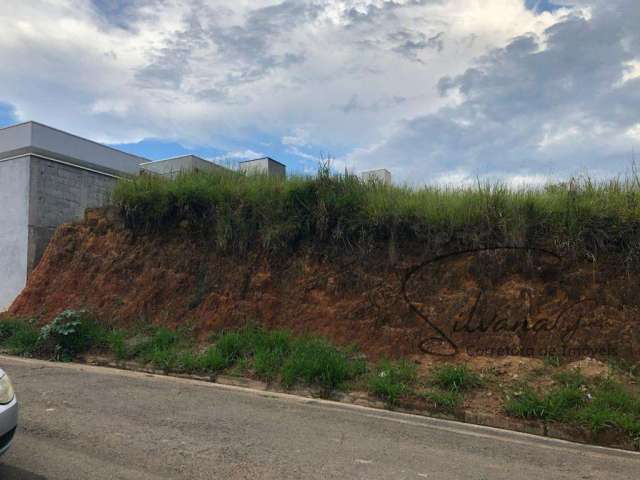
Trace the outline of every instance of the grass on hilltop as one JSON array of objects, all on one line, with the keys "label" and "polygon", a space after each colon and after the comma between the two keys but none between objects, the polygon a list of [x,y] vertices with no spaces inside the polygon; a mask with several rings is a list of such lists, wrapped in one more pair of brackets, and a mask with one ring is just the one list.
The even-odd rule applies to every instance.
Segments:
[{"label": "grass on hilltop", "polygon": [[512,188],[499,184],[479,184],[474,187],[435,187],[411,188],[364,181],[351,174],[331,174],[328,167],[324,165],[314,177],[293,176],[285,180],[263,176],[248,176],[235,172],[198,172],[181,174],[175,179],[144,175],[121,181],[114,192],[114,201],[120,207],[127,226],[137,232],[167,232],[179,227],[207,235],[220,250],[241,252],[258,246],[270,252],[280,252],[293,249],[302,243],[321,245],[333,244],[343,248],[364,247],[376,242],[420,242],[434,248],[446,244],[460,247],[503,246],[559,246],[581,253],[608,252],[636,257],[635,246],[640,238],[640,186],[634,179],[617,179],[605,182],[594,182],[587,178],[536,188]]}]

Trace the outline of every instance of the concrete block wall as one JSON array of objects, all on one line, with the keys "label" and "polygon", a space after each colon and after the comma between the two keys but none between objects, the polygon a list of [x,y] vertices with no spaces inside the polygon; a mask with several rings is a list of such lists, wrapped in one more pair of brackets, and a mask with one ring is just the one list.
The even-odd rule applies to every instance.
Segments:
[{"label": "concrete block wall", "polygon": [[269,157],[265,157],[257,159],[245,161],[239,163],[239,170],[250,175],[265,175],[285,178],[286,174],[286,166],[283,164]]},{"label": "concrete block wall", "polygon": [[177,157],[140,164],[141,172],[155,174],[164,176],[174,178],[181,172],[196,171],[224,171],[228,169],[213,162],[194,155],[185,155]]},{"label": "concrete block wall", "polygon": [[86,208],[91,208],[103,206],[109,203],[111,193],[118,179],[112,175],[84,169],[80,167],[58,163],[53,161],[30,156],[29,217],[28,227],[29,231],[28,274],[32,271],[40,260],[52,235],[59,224],[82,219]]},{"label": "concrete block wall", "polygon": [[388,170],[384,169],[377,169],[375,170],[365,171],[360,174],[362,179],[365,181],[379,182],[383,184],[387,185],[391,184],[392,180],[391,174]]}]

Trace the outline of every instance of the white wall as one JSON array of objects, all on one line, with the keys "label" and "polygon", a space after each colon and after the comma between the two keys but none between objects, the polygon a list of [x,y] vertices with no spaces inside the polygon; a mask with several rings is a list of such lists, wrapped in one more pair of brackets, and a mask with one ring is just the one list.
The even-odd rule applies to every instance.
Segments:
[{"label": "white wall", "polygon": [[29,174],[30,162],[28,156],[18,159],[6,161],[0,161],[0,311],[6,310],[25,285],[27,276],[28,236],[28,209],[29,187]]}]

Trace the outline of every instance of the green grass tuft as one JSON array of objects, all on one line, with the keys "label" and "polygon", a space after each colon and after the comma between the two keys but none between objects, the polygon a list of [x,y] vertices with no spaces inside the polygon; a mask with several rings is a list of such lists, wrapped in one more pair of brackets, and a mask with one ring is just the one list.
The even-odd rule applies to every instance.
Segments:
[{"label": "green grass tuft", "polygon": [[0,321],[0,345],[4,348],[8,349],[12,354],[21,355],[31,355],[37,351],[39,344],[40,330],[33,321],[18,319],[8,319]]},{"label": "green grass tuft", "polygon": [[291,350],[292,344],[292,338],[290,332],[275,330],[266,333],[262,336],[256,346],[253,362],[253,367],[258,377],[270,381],[276,378]]},{"label": "green grass tuft", "polygon": [[638,391],[633,392],[628,388],[612,380],[608,379],[597,384],[592,394],[592,400],[586,404],[584,408],[575,413],[574,418],[581,423],[589,425],[595,432],[608,427],[620,428],[636,438],[640,438],[640,395]]},{"label": "green grass tuft", "polygon": [[322,338],[314,337],[302,337],[295,340],[291,347],[291,351],[283,363],[281,373],[283,386],[290,387],[297,383],[320,386],[327,393],[341,387],[343,383],[357,376],[360,372],[358,366],[348,358],[346,354]]},{"label": "green grass tuft", "polygon": [[438,409],[450,412],[454,410],[462,404],[463,398],[462,394],[456,391],[430,390],[432,391],[424,392],[419,395],[432,403]]},{"label": "green grass tuft", "polygon": [[611,379],[600,380],[590,386],[578,371],[559,376],[560,384],[543,395],[536,393],[530,388],[525,388],[516,394],[506,402],[505,409],[508,414],[522,418],[539,419],[584,425],[596,431],[608,428],[619,428],[634,438],[640,438],[640,393]]},{"label": "green grass tuft", "polygon": [[399,399],[408,395],[412,392],[417,379],[417,370],[415,365],[406,361],[399,361],[395,362],[387,360],[382,360],[376,366],[369,378],[369,389],[371,393],[382,399],[390,405],[396,405]]},{"label": "green grass tuft", "polygon": [[431,378],[433,383],[442,389],[458,392],[472,389],[480,386],[482,383],[481,377],[477,374],[468,369],[466,364],[455,365],[451,364],[445,364],[435,368],[432,373]]}]

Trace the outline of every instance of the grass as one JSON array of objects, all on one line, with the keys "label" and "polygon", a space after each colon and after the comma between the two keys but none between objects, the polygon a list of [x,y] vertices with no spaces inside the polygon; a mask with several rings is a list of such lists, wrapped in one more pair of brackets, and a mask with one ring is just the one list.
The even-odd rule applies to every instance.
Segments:
[{"label": "grass", "polygon": [[0,322],[0,346],[7,349],[13,354],[29,356],[37,354],[59,360],[69,360],[93,348],[103,348],[107,342],[108,335],[107,330],[87,313],[82,311],[66,310],[56,317],[49,323],[40,328],[33,320],[15,319],[7,319]]},{"label": "grass", "polygon": [[462,393],[455,391],[449,391],[436,389],[436,390],[427,391],[420,394],[421,397],[431,402],[435,408],[446,411],[452,411],[462,404],[463,398]]},{"label": "grass", "polygon": [[505,409],[509,415],[524,418],[534,418],[558,421],[566,421],[574,411],[584,405],[588,397],[585,388],[587,381],[578,370],[570,372],[562,372],[553,376],[557,385],[543,395],[538,394],[531,388],[525,385],[522,389],[506,402]]},{"label": "grass", "polygon": [[432,373],[432,382],[442,389],[457,392],[468,390],[478,387],[482,384],[480,376],[468,368],[466,364],[461,364],[457,365],[451,364],[445,364],[435,368]]},{"label": "grass", "polygon": [[334,175],[325,164],[314,177],[291,177],[285,180],[261,176],[248,176],[235,172],[199,172],[180,175],[175,180],[147,175],[121,181],[114,192],[114,202],[120,207],[127,227],[140,232],[161,232],[180,228],[206,235],[219,250],[242,252],[257,246],[269,252],[280,252],[295,248],[302,243],[335,245],[352,248],[377,242],[421,242],[432,246],[434,250],[443,245],[460,248],[465,247],[512,245],[543,247],[561,245],[569,251],[588,252],[631,254],[640,237],[640,183],[633,178],[598,182],[583,178],[537,188],[511,188],[498,184],[469,187],[433,187],[413,188],[361,181],[358,177],[348,174]]},{"label": "grass", "polygon": [[582,408],[574,413],[574,420],[589,426],[594,432],[609,427],[619,428],[628,433],[639,442],[640,440],[640,392],[632,390],[610,379],[602,382],[595,386],[591,400],[585,404]]},{"label": "grass", "polygon": [[546,393],[539,393],[526,386],[506,401],[504,410],[510,415],[522,418],[537,419],[583,425],[596,432],[608,428],[620,429],[640,442],[640,392],[609,378],[589,382],[578,372],[566,372],[555,376],[557,385]]},{"label": "grass", "polygon": [[0,322],[0,345],[4,348],[8,349],[11,353],[18,355],[28,355],[32,354],[36,351],[40,334],[40,330],[34,322],[16,319],[8,319]]},{"label": "grass", "polygon": [[[220,333],[207,348],[194,350],[197,341],[187,329],[172,330],[162,327],[148,328],[133,335],[125,331],[105,328],[85,312],[66,311],[41,328],[30,320],[8,319],[0,321],[0,346],[15,354],[67,360],[91,350],[106,350],[123,359],[131,359],[152,364],[169,372],[212,373],[236,371],[269,381],[277,381],[285,387],[301,384],[319,388],[326,395],[353,382],[366,382],[369,391],[393,408],[401,399],[416,396],[426,400],[439,410],[453,411],[462,404],[466,392],[483,385],[483,379],[464,364],[443,364],[436,367],[425,381],[418,377],[416,365],[405,360],[381,360],[369,371],[365,360],[353,358],[352,350],[338,348],[322,337],[296,336],[286,330],[269,330],[253,325]],[[516,417],[583,425],[595,432],[613,428],[624,432],[640,443],[640,392],[636,386],[624,385],[611,378],[588,380],[578,370],[560,372],[553,375],[554,386],[542,393],[524,384],[504,401],[505,413]],[[418,388],[428,384],[430,389],[422,391]]]},{"label": "grass", "polygon": [[253,366],[258,377],[265,380],[270,381],[275,379],[282,368],[291,350],[292,341],[292,337],[289,332],[276,330],[267,333],[262,337],[261,341],[257,344],[253,360]]},{"label": "grass", "polygon": [[388,360],[382,360],[376,366],[369,379],[369,391],[378,397],[382,399],[389,405],[396,405],[399,399],[413,393],[413,389],[417,379],[417,375],[416,366],[406,361],[401,361],[395,362]]},{"label": "grass", "polygon": [[359,361],[349,359],[345,352],[341,351],[325,340],[317,337],[302,337],[293,342],[290,353],[282,365],[282,383],[286,386],[291,386],[299,382],[309,385],[319,385],[327,392],[340,388],[346,381],[351,380],[364,372],[364,363]]}]

